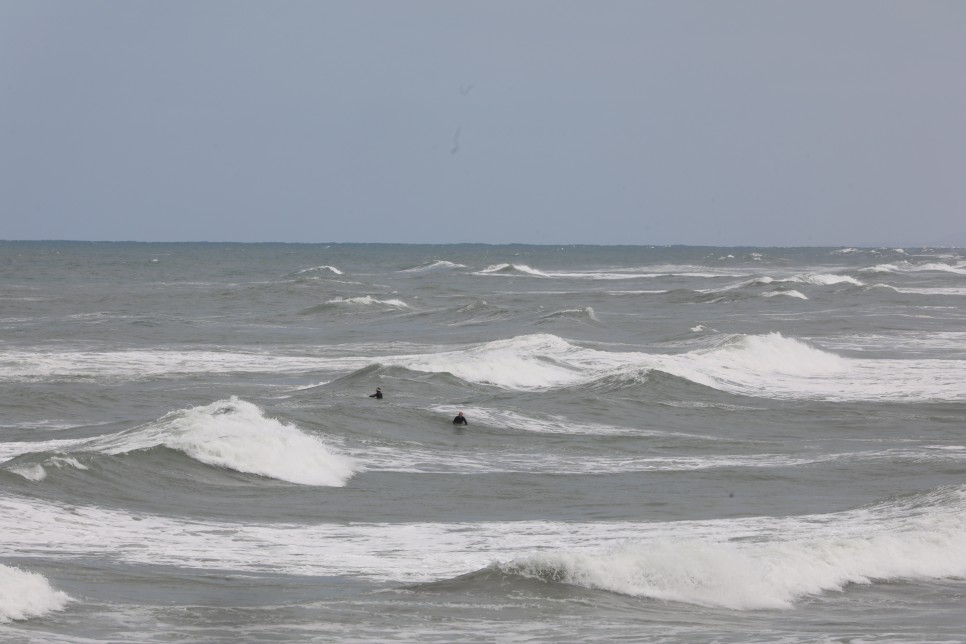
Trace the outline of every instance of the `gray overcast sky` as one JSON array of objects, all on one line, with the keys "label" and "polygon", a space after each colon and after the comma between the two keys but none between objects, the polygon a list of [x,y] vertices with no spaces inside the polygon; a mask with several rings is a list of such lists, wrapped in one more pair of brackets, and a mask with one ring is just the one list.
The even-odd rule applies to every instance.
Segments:
[{"label": "gray overcast sky", "polygon": [[966,1],[860,0],[665,1],[467,0],[197,1],[0,0],[0,239],[195,241],[421,242],[768,245],[966,245]]}]

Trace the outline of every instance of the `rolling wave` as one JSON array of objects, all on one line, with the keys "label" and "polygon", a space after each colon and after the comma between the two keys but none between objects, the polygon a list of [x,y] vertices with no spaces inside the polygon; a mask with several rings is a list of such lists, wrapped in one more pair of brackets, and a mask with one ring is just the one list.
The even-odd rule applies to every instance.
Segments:
[{"label": "rolling wave", "polygon": [[773,291],[767,292],[762,294],[763,297],[773,297],[780,296],[789,297],[794,299],[798,299],[807,300],[808,298],[798,290],[790,289],[792,290],[783,290]]},{"label": "rolling wave", "polygon": [[465,349],[414,356],[402,356],[383,360],[417,371],[448,372],[468,382],[522,390],[544,390],[562,387],[587,386],[605,380],[636,385],[648,371],[662,371],[697,384],[737,395],[785,399],[930,401],[956,401],[966,399],[961,383],[966,379],[966,363],[955,360],[885,360],[846,358],[777,333],[760,335],[737,335],[720,337],[716,345],[678,354],[602,351],[580,347],[554,335],[538,334],[491,342]]},{"label": "rolling wave", "polygon": [[850,276],[844,275],[830,274],[803,273],[787,278],[781,279],[775,281],[786,282],[794,282],[807,284],[827,286],[827,285],[848,284],[858,286],[864,286],[862,282]]},{"label": "rolling wave", "polygon": [[476,273],[478,275],[523,275],[541,277],[549,277],[549,275],[524,264],[514,264],[502,263],[489,266]]},{"label": "rolling wave", "polygon": [[569,319],[573,319],[585,321],[600,322],[593,308],[588,306],[583,308],[559,310],[544,314],[539,317],[540,321],[549,321],[562,318]]},{"label": "rolling wave", "polygon": [[531,276],[546,278],[572,279],[583,280],[622,280],[643,279],[665,277],[689,277],[706,278],[741,277],[746,274],[731,271],[723,272],[710,270],[706,267],[680,266],[663,266],[646,269],[618,269],[606,271],[596,270],[574,271],[554,271],[538,270],[524,264],[516,264],[502,263],[491,265],[475,273],[476,275]]},{"label": "rolling wave", "polygon": [[202,463],[299,484],[343,487],[356,470],[352,460],[329,450],[319,439],[303,432],[295,426],[265,416],[257,406],[233,397],[204,406],[172,412],[156,422],[94,442],[95,449],[107,454],[120,454],[162,446],[177,450]]},{"label": "rolling wave", "polygon": [[849,584],[870,584],[883,580],[962,578],[966,573],[966,528],[963,487],[936,491],[899,504],[887,503],[867,510],[789,520],[774,520],[769,530],[748,530],[757,535],[751,540],[733,534],[724,539],[710,540],[687,534],[686,528],[677,535],[627,543],[603,552],[557,551],[530,555],[492,566],[505,574],[595,589],[633,596],[739,610],[786,609],[802,598],[845,589]]},{"label": "rolling wave", "polygon": [[316,437],[305,433],[295,426],[265,416],[259,408],[248,402],[233,397],[207,405],[171,412],[155,422],[114,434],[87,439],[33,443],[18,443],[18,454],[4,454],[6,461],[25,454],[59,452],[40,463],[17,463],[7,469],[30,480],[39,481],[46,477],[44,466],[88,468],[69,455],[85,453],[121,455],[163,447],[175,450],[198,462],[211,466],[303,485],[342,487],[353,475],[359,466],[351,458],[331,451]]},{"label": "rolling wave", "polygon": [[411,310],[410,306],[401,300],[397,299],[380,300],[371,296],[343,297],[339,296],[317,305],[299,311],[299,315],[312,315],[334,311],[338,313],[356,313],[360,311],[402,311]]},{"label": "rolling wave", "polygon": [[954,264],[932,262],[921,264],[915,264],[908,262],[881,264],[861,269],[862,272],[875,273],[905,273],[928,272],[942,272],[962,275],[966,275],[966,262],[961,261]]},{"label": "rolling wave", "polygon": [[333,266],[323,265],[300,270],[296,274],[328,273],[331,273],[337,275],[344,275],[343,271]]},{"label": "rolling wave", "polygon": [[767,276],[761,276],[713,289],[700,289],[700,293],[719,293],[752,287],[772,285],[772,284],[793,283],[822,286],[826,286],[842,284],[848,284],[856,286],[863,286],[863,283],[849,276],[832,274],[801,273],[790,277],[778,278]]},{"label": "rolling wave", "polygon": [[[441,346],[420,348],[426,353],[311,357],[212,351],[4,352],[3,380],[23,382],[73,380],[115,381],[189,374],[240,372],[302,374],[326,369],[338,378],[374,363],[419,372],[449,374],[473,384],[521,390],[544,390],[577,386],[602,388],[638,385],[650,371],[661,371],[699,385],[742,396],[790,399],[908,401],[958,401],[966,399],[961,383],[966,380],[966,362],[953,359],[879,359],[844,357],[778,333],[710,336],[706,345],[680,354],[672,342],[667,348],[675,353],[632,351],[603,351],[579,346],[553,334],[539,333],[450,349]],[[590,309],[572,312],[562,311],[553,316],[594,321]],[[478,305],[471,305],[470,316],[479,317]]]},{"label": "rolling wave", "polygon": [[348,297],[350,298],[337,297],[326,302],[326,304],[337,305],[381,306],[396,309],[407,309],[412,308],[400,299],[392,299],[382,300],[374,298],[370,296],[362,296],[360,297]]},{"label": "rolling wave", "polygon": [[88,506],[68,506],[30,498],[0,496],[0,521],[9,526],[0,553],[62,558],[108,554],[119,561],[311,575],[336,575],[396,583],[474,583],[474,578],[496,572],[512,579],[535,579],[624,595],[739,610],[786,609],[805,598],[844,590],[850,585],[918,579],[960,579],[966,575],[966,486],[950,486],[845,512],[787,517],[749,517],[677,522],[533,521],[433,523],[267,524],[182,519]]},{"label": "rolling wave", "polygon": [[62,610],[71,599],[66,593],[53,589],[45,577],[39,574],[0,564],[0,623],[27,619],[44,615],[53,611]]},{"label": "rolling wave", "polygon": [[422,273],[434,271],[466,268],[465,265],[443,260],[436,260],[425,264],[406,269],[400,270],[401,273]]}]

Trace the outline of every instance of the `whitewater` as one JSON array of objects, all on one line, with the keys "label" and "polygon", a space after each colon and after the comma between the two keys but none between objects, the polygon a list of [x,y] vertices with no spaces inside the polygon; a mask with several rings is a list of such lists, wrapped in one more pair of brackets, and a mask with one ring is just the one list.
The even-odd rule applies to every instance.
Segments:
[{"label": "whitewater", "polygon": [[[966,298],[966,250],[943,248],[744,248],[438,245],[0,242],[0,640],[13,642],[466,641],[954,642],[966,629]],[[470,420],[466,428],[450,423],[459,410]]]}]

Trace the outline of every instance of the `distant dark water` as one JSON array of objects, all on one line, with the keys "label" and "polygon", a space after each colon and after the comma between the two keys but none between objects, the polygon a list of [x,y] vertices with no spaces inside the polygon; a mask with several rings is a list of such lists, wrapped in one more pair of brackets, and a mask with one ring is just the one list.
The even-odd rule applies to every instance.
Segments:
[{"label": "distant dark water", "polygon": [[[0,639],[13,642],[460,641],[956,641],[966,629],[962,600],[966,584],[966,253],[959,249],[825,249],[0,242]],[[466,429],[450,424],[458,410],[470,419]],[[387,396],[379,402],[368,397],[378,385]]]}]

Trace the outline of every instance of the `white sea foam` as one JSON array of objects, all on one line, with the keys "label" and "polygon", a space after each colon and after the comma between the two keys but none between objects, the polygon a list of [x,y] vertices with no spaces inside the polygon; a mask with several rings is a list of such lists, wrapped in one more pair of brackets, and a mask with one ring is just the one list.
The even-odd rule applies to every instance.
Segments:
[{"label": "white sea foam", "polygon": [[903,501],[890,501],[853,511],[795,517],[750,517],[697,521],[659,522],[569,522],[537,521],[377,524],[262,524],[188,520],[88,506],[63,506],[34,498],[0,497],[0,523],[11,526],[0,545],[0,555],[55,557],[100,556],[126,562],[241,571],[260,571],[313,575],[333,575],[396,583],[442,580],[494,567],[507,573],[634,596],[741,610],[787,608],[801,598],[844,589],[849,585],[917,579],[956,579],[966,576],[966,487],[940,488]]},{"label": "white sea foam", "polygon": [[742,277],[746,274],[710,270],[706,267],[682,266],[657,266],[646,269],[642,268],[604,270],[558,271],[537,270],[527,265],[502,263],[489,266],[474,274],[481,275],[501,275],[505,276],[526,275],[548,278],[556,278],[572,280],[625,280],[654,278],[674,276],[685,277],[717,278],[722,277]]},{"label": "white sea foam", "polygon": [[54,589],[44,577],[39,574],[0,564],[0,622],[9,622],[13,620],[23,620],[44,615],[50,612],[62,610],[71,599],[66,593]]},{"label": "white sea foam", "polygon": [[64,440],[54,440],[33,442],[23,441],[18,441],[0,442],[0,463],[6,462],[20,455],[42,452],[56,452],[73,448],[79,445],[83,445],[87,443],[87,439],[68,439]]},{"label": "white sea foam", "polygon": [[548,277],[548,275],[525,264],[512,264],[502,263],[500,264],[491,265],[475,274],[482,275],[490,275],[494,274],[509,275],[525,275],[541,277]]},{"label": "white sea foam", "polygon": [[318,266],[300,270],[296,273],[301,274],[309,273],[326,272],[330,272],[337,275],[342,275],[343,271],[333,266],[325,265],[321,265],[323,266]]},{"label": "white sea foam", "polygon": [[791,283],[806,284],[820,286],[827,286],[841,284],[850,284],[858,286],[863,286],[862,282],[850,276],[831,273],[800,273],[790,276],[780,277],[762,276],[749,281],[734,285],[730,288],[742,287],[750,284],[755,285],[764,285],[776,283]]},{"label": "white sea foam", "polygon": [[677,523],[668,535],[662,534],[670,525],[648,527],[654,538],[634,540],[600,552],[566,549],[533,555],[501,564],[504,571],[629,595],[742,610],[788,608],[798,599],[831,591],[840,591],[850,584],[869,584],[879,580],[960,578],[966,574],[966,521],[964,511],[964,488],[940,489],[902,503],[887,503],[856,511],[797,518]]},{"label": "white sea foam", "polygon": [[907,261],[891,264],[879,264],[874,266],[861,269],[862,272],[877,273],[905,273],[928,272],[941,272],[957,274],[966,274],[966,266],[961,262],[954,264],[931,262],[921,264],[917,264]]},{"label": "white sea foam", "polygon": [[893,264],[879,264],[874,266],[860,269],[861,272],[868,273],[892,273],[900,271],[900,269],[897,265]]},{"label": "white sea foam", "polygon": [[543,388],[576,383],[586,379],[585,375],[564,361],[567,356],[581,352],[577,348],[558,337],[547,334],[536,334],[491,342],[468,349],[399,358],[397,363],[417,371],[451,373],[465,380],[516,389]]},{"label": "white sea foam", "polygon": [[850,276],[833,274],[815,273],[801,273],[795,275],[784,277],[761,276],[715,288],[697,289],[702,293],[716,293],[725,292],[752,286],[759,286],[777,283],[794,283],[824,286],[846,283],[860,286],[864,284]]},{"label": "white sea foam", "polygon": [[943,263],[925,263],[927,264],[920,265],[915,268],[916,271],[947,272],[963,275],[966,274],[966,266],[963,266],[961,263],[955,266]]},{"label": "white sea foam", "polygon": [[297,427],[265,416],[257,406],[233,397],[209,405],[172,412],[155,422],[127,431],[89,441],[82,449],[112,454],[121,454],[162,446],[177,450],[205,464],[305,485],[343,486],[353,474],[356,466],[352,459],[330,451],[319,438],[306,434]]},{"label": "white sea foam", "polygon": [[616,290],[612,291],[605,291],[604,294],[609,295],[618,296],[641,295],[645,295],[664,294],[670,292],[667,290]]},{"label": "white sea foam", "polygon": [[437,260],[430,263],[399,271],[403,273],[418,273],[442,270],[446,270],[462,268],[466,268],[465,265],[443,260]]},{"label": "white sea foam", "polygon": [[71,422],[57,420],[43,419],[38,420],[19,422],[4,422],[0,421],[0,429],[8,428],[13,429],[48,430],[57,431],[76,428],[82,424],[75,421]]},{"label": "white sea foam", "polygon": [[889,289],[896,292],[906,294],[933,295],[946,295],[961,296],[966,295],[966,287],[933,287],[921,288],[899,287],[883,284],[875,284],[873,288],[882,288]]},{"label": "white sea foam", "polygon": [[88,467],[77,460],[76,458],[63,456],[54,456],[46,460],[45,463],[51,465],[60,469],[65,467],[69,467],[81,470],[85,470],[89,469]]},{"label": "white sea foam", "polygon": [[9,467],[8,470],[9,471],[31,481],[38,482],[46,479],[47,473],[43,466],[35,463],[35,464],[14,465]]},{"label": "white sea foam", "polygon": [[808,299],[805,295],[800,292],[793,289],[791,290],[772,291],[761,294],[765,297],[774,297],[779,296],[790,297],[796,299],[801,299],[806,300]]},{"label": "white sea foam", "polygon": [[[318,438],[305,433],[295,426],[265,416],[258,407],[236,397],[207,405],[172,412],[157,421],[132,429],[113,434],[87,439],[1,443],[0,463],[25,454],[51,452],[60,452],[42,462],[46,466],[88,469],[73,454],[93,452],[116,455],[163,446],[180,451],[199,462],[214,466],[300,484],[326,486],[344,486],[359,467],[352,458],[333,452]],[[10,471],[34,481],[43,480],[48,474],[40,463],[9,466]]]},{"label": "white sea foam", "polygon": [[363,296],[359,297],[351,297],[349,298],[337,297],[326,302],[328,304],[341,304],[371,306],[374,305],[379,306],[383,306],[400,309],[406,309],[410,308],[408,304],[398,299],[379,300],[370,296]]},{"label": "white sea foam", "polygon": [[[88,470],[87,466],[79,462],[76,458],[63,456],[53,456],[40,463],[26,463],[7,466],[5,469],[34,482],[38,482],[46,479],[49,474],[44,466],[60,469],[67,467],[83,470]],[[88,440],[77,440],[73,441],[19,442],[17,450],[19,454],[41,453],[64,448],[68,445],[75,446],[87,444]],[[0,464],[7,460],[10,453],[5,453],[0,459]]]},{"label": "white sea foam", "polygon": [[0,362],[5,366],[0,372],[0,381],[48,381],[82,379],[87,380],[94,379],[112,381],[188,374],[238,372],[261,373],[300,373],[317,369],[323,364],[319,359],[296,356],[275,355],[258,352],[216,351],[89,351],[47,350],[40,348],[29,351],[0,351]]},{"label": "white sea foam", "polygon": [[703,385],[737,394],[769,398],[841,400],[965,400],[966,393],[960,383],[966,380],[966,362],[958,360],[897,360],[845,358],[795,339],[772,333],[761,335],[723,337],[717,345],[680,354],[655,354],[640,352],[613,352],[582,348],[550,334],[521,336],[468,348],[416,356],[387,357],[380,360],[383,364],[397,364],[414,370],[452,374],[468,381],[514,389],[548,389],[592,383],[606,377],[616,376],[631,383],[644,381],[650,371],[659,370]]},{"label": "white sea foam", "polygon": [[629,595],[741,610],[790,608],[797,599],[830,591],[841,591],[849,584],[869,584],[878,579],[931,579],[966,575],[966,539],[949,529],[941,531],[922,529],[862,537],[766,543],[762,544],[714,543],[676,539],[624,545],[604,554],[558,553],[531,556],[503,566],[504,570],[546,578],[548,571],[556,581]]},{"label": "white sea foam", "polygon": [[803,273],[778,281],[789,282],[797,282],[816,285],[832,285],[845,283],[860,286],[864,284],[853,277],[845,275],[829,274]]},{"label": "white sea foam", "polygon": [[809,345],[798,340],[772,333],[767,335],[737,336],[713,349],[690,352],[684,355],[663,357],[653,366],[673,374],[717,389],[750,396],[797,399],[910,401],[945,400],[965,400],[966,395],[960,383],[966,379],[966,362],[959,360],[898,360],[845,358]]},{"label": "white sea foam", "polygon": [[863,333],[855,333],[839,336],[829,336],[822,339],[823,345],[830,349],[854,351],[889,351],[889,353],[916,356],[931,355],[936,357],[947,358],[954,357],[962,359],[966,358],[966,332],[962,331],[940,332],[934,331],[891,332],[887,334]]},{"label": "white sea foam", "polygon": [[[493,451],[476,451],[468,453],[446,454],[427,449],[409,448],[402,450],[395,446],[380,446],[368,445],[361,449],[347,450],[350,455],[365,466],[368,471],[466,475],[520,473],[562,475],[587,475],[624,474],[632,472],[675,472],[708,470],[724,468],[787,468],[805,466],[827,461],[844,460],[840,457],[794,457],[782,454],[724,455],[718,456],[673,456],[639,457],[617,456],[589,456],[581,454],[558,455],[531,452]],[[476,412],[471,410],[473,420],[472,425],[479,427]],[[961,460],[930,458],[930,462]],[[638,437],[648,432],[637,432]]]}]

